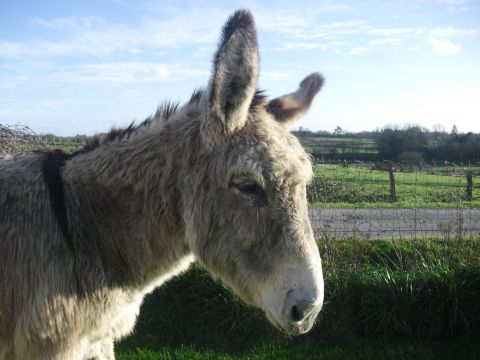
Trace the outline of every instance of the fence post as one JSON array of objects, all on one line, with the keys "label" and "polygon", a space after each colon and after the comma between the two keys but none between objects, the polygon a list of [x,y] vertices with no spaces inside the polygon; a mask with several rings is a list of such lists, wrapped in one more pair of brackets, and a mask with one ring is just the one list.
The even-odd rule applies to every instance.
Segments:
[{"label": "fence post", "polygon": [[396,202],[397,198],[396,197],[395,178],[395,177],[394,173],[395,169],[392,165],[389,170],[390,186],[390,197],[392,202]]},{"label": "fence post", "polygon": [[468,171],[466,177],[467,175],[467,183],[466,194],[466,198],[469,202],[470,201],[473,199],[473,175],[471,171]]}]

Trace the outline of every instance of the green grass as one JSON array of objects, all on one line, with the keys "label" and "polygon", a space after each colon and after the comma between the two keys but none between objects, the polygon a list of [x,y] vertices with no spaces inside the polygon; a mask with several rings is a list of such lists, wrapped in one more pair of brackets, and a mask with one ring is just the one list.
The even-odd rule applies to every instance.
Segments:
[{"label": "green grass", "polygon": [[78,149],[81,145],[80,143],[68,142],[48,142],[47,146],[50,147],[63,150],[64,151],[68,153],[73,152],[73,151]]},{"label": "green grass", "polygon": [[388,359],[397,360],[420,359],[424,360],[451,359],[459,359],[471,360],[480,358],[480,342],[478,338],[464,338],[447,341],[437,342],[430,341],[370,340],[359,339],[339,340],[334,343],[330,342],[309,340],[305,341],[286,341],[282,344],[264,344],[253,347],[239,354],[234,354],[214,349],[204,349],[189,345],[177,348],[163,347],[158,350],[142,347],[138,347],[134,349],[117,349],[117,360],[228,360],[232,359],[241,360],[274,359],[278,360],[305,359],[342,360],[348,359],[357,360]]},{"label": "green grass", "polygon": [[345,148],[334,147],[327,145],[311,146],[304,146],[305,151],[310,154],[318,156],[327,156],[325,157],[340,155],[344,155],[367,154],[378,154],[378,152],[375,148],[360,146],[362,147],[343,147]]},{"label": "green grass", "polygon": [[369,159],[375,157],[378,153],[378,151],[374,139],[363,138],[331,137],[324,137],[307,136],[299,138],[306,151],[316,157],[336,157],[356,159],[360,158],[364,159],[368,158]]},{"label": "green grass", "polygon": [[351,143],[364,145],[367,144],[374,146],[375,145],[375,141],[374,139],[366,138],[360,138],[338,137],[332,137],[310,136],[306,136],[308,137],[303,137],[300,139],[306,139],[307,142],[313,143],[313,142],[321,144],[326,143]]},{"label": "green grass", "polygon": [[147,297],[140,314],[135,333],[115,346],[118,359],[302,359],[307,358],[338,359],[401,359],[474,358],[480,347],[480,240],[419,240],[341,241],[321,239],[319,246],[323,261],[326,288],[325,303],[317,324],[308,335],[290,339],[280,334],[269,325],[259,311],[246,306],[228,290],[197,267],[176,278]]},{"label": "green grass", "polygon": [[309,201],[311,205],[321,207],[448,207],[480,207],[480,180],[477,176],[473,178],[473,201],[466,201],[466,182],[465,170],[457,169],[456,173],[438,170],[441,175],[418,171],[412,172],[395,172],[396,192],[397,201],[392,201],[390,195],[390,181],[388,171],[374,169],[362,166],[346,166],[319,164],[314,167],[315,177],[309,189]]}]

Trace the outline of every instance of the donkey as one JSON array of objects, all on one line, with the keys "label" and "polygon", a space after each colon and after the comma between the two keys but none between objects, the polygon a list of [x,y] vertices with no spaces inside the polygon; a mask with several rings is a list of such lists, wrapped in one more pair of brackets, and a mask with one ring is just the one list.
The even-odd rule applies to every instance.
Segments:
[{"label": "donkey", "polygon": [[259,62],[255,24],[248,10],[238,10],[225,23],[213,64],[213,73],[206,89],[195,91],[190,100],[181,107],[167,103],[143,123],[97,137],[70,155],[57,150],[18,155],[0,161],[0,359],[114,359],[113,342],[131,332],[144,296],[195,261],[226,284],[248,304],[261,308],[273,325],[288,334],[297,336],[310,330],[323,303],[323,279],[320,256],[309,221],[306,197],[306,185],[312,176],[311,162],[298,141],[287,129],[308,109],[324,81],[317,72],[305,78],[296,92],[269,101],[256,87],[259,74]]}]

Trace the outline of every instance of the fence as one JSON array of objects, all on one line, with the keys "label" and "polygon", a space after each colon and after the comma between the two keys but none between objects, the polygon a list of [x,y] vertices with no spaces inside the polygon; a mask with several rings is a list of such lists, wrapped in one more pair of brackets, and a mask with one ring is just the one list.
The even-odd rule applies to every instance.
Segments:
[{"label": "fence", "polygon": [[375,163],[343,162],[317,162],[314,167],[315,177],[308,189],[308,199],[311,205],[310,214],[312,225],[317,236],[328,236],[338,238],[360,237],[365,238],[436,237],[446,238],[480,236],[480,164],[464,163],[460,164],[444,162],[415,164],[403,162],[399,163],[385,162]]}]

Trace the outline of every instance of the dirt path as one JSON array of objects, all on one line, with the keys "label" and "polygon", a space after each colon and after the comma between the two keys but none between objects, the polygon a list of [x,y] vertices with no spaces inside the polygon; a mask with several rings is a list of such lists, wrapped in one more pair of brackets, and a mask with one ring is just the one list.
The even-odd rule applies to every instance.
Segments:
[{"label": "dirt path", "polygon": [[310,208],[310,217],[314,231],[318,237],[327,234],[332,237],[343,238],[359,237],[364,238],[391,238],[414,237],[451,237],[480,235],[480,209],[453,209],[449,208],[417,209],[376,208],[372,209],[322,209]]}]

